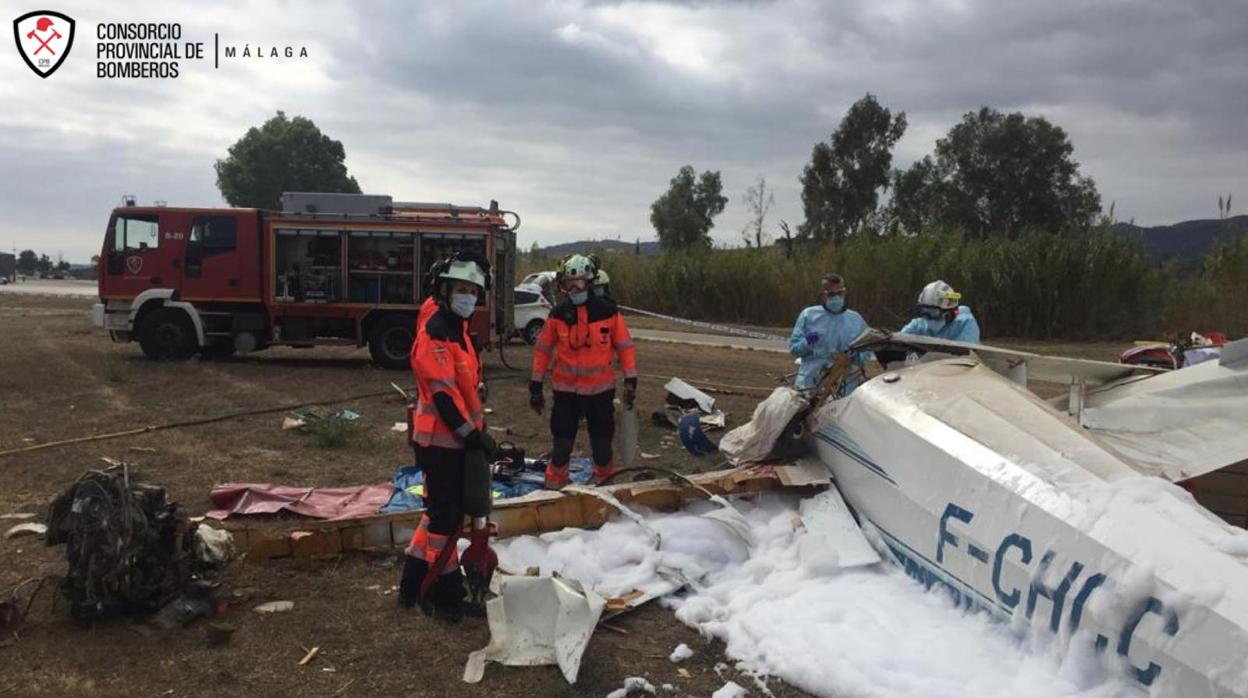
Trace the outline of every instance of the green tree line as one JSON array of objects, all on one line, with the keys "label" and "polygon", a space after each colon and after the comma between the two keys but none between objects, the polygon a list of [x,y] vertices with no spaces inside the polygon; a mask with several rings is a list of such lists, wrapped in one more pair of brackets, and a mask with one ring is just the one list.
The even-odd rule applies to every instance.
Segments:
[{"label": "green tree line", "polygon": [[[667,251],[653,259],[620,252],[601,252],[602,262],[611,275],[613,296],[623,304],[685,317],[769,327],[787,326],[803,308],[814,304],[820,276],[833,270],[847,277],[850,305],[876,327],[895,330],[907,321],[923,284],[940,277],[956,287],[980,320],[986,336],[1073,340],[1159,338],[1166,332],[1223,331],[1234,337],[1248,335],[1248,316],[1239,300],[1248,294],[1248,237],[1218,243],[1195,274],[1182,275],[1172,266],[1157,267],[1148,263],[1138,242],[1113,234],[1103,225],[1078,236],[1032,229],[1010,238],[970,239],[956,230],[915,236],[856,236],[839,244],[815,243],[788,257],[777,247]],[[521,256],[520,273],[553,268],[554,259],[531,253]]]}]

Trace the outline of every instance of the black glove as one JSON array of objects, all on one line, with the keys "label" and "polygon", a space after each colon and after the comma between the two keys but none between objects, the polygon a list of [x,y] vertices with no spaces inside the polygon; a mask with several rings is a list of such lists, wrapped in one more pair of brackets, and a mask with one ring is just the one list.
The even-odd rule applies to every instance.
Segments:
[{"label": "black glove", "polygon": [[539,381],[531,381],[529,386],[530,394],[530,406],[538,415],[542,414],[545,406],[545,402],[543,392],[543,384]]},{"label": "black glove", "polygon": [[480,438],[481,448],[485,455],[488,462],[492,462],[496,459],[498,451],[498,444],[490,432],[489,433],[488,427],[480,432]]},{"label": "black glove", "polygon": [[484,436],[482,431],[474,429],[474,430],[464,437],[464,441],[465,449],[470,450],[480,450],[484,451]]},{"label": "black glove", "polygon": [[636,400],[637,378],[629,378],[624,380],[624,388],[622,396],[623,405],[628,409],[633,409]]}]

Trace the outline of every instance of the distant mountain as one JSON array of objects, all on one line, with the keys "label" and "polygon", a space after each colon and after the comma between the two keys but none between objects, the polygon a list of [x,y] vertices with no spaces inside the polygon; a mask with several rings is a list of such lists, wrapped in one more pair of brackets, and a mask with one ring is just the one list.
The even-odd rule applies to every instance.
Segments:
[{"label": "distant mountain", "polygon": [[[539,253],[551,257],[562,257],[570,254],[579,253],[607,252],[634,253],[637,249],[637,243],[618,240],[602,240],[600,241],[580,241],[560,244],[547,247],[539,248]],[[655,241],[644,241],[640,243],[640,256],[650,257],[657,256],[660,252],[659,242]]]},{"label": "distant mountain", "polygon": [[1214,219],[1192,220],[1169,225],[1143,227],[1125,223],[1116,223],[1110,228],[1114,233],[1140,240],[1149,259],[1156,263],[1174,262],[1181,266],[1194,266],[1212,249],[1215,242],[1243,232],[1248,231],[1248,215],[1233,216],[1225,221]]}]

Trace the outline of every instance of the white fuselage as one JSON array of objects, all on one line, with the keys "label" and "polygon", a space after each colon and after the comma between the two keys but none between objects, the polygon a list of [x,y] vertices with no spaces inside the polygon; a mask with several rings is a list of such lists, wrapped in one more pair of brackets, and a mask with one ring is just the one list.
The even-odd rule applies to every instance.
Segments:
[{"label": "white fuselage", "polygon": [[1248,568],[1241,559],[1218,550],[1237,534],[1169,483],[1142,475],[1041,400],[968,358],[913,366],[867,382],[846,399],[827,404],[811,417],[811,442],[860,520],[875,528],[905,570],[925,584],[947,586],[961,602],[1052,631],[1065,652],[1079,643],[1092,643],[1106,660],[1161,696],[1248,696]]}]

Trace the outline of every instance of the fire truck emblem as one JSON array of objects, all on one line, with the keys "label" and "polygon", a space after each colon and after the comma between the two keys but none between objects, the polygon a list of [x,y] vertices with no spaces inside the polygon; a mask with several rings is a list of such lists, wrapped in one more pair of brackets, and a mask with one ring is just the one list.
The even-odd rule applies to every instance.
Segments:
[{"label": "fire truck emblem", "polygon": [[135,255],[126,258],[125,262],[127,271],[132,275],[138,275],[143,266],[143,257]]},{"label": "fire truck emblem", "polygon": [[18,17],[13,23],[18,52],[29,67],[42,78],[47,78],[59,68],[67,57],[73,44],[75,21],[62,13],[51,11],[34,11]]}]

